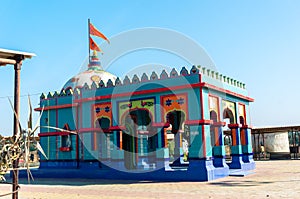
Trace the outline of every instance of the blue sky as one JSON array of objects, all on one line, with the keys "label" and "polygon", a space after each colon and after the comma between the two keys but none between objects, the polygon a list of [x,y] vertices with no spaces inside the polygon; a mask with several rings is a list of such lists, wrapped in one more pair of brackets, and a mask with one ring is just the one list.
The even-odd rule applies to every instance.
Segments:
[{"label": "blue sky", "polygon": [[[260,0],[254,1],[142,1],[77,1],[73,0],[55,1],[6,1],[1,1],[0,12],[1,27],[0,36],[0,48],[4,48],[32,52],[38,55],[32,59],[25,61],[21,73],[21,95],[31,94],[34,107],[38,106],[39,95],[43,92],[59,90],[69,78],[78,73],[81,65],[87,57],[88,48],[87,27],[87,19],[90,18],[92,23],[109,38],[122,32],[138,28],[151,27],[165,28],[176,31],[192,39],[204,48],[213,60],[219,72],[232,77],[246,83],[249,94],[255,101],[251,106],[252,126],[273,126],[299,124],[300,96],[299,88],[300,58],[300,5],[299,1]],[[6,96],[13,96],[13,66],[0,67],[1,82],[0,86],[1,134],[10,135],[12,131],[12,115]],[[123,57],[110,67],[109,71],[121,77],[120,68],[128,70],[146,61],[156,63],[160,62],[177,67],[185,62],[163,54],[147,53],[142,53],[137,52]],[[27,110],[27,97],[22,97],[21,103],[22,121],[25,125]],[[95,40],[100,44],[105,41]]]}]

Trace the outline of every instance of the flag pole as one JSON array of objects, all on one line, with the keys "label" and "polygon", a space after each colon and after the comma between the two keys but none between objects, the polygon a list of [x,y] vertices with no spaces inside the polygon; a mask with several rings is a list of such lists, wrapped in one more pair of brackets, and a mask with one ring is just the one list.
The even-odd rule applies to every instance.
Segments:
[{"label": "flag pole", "polygon": [[90,20],[88,17],[88,66],[90,63]]}]

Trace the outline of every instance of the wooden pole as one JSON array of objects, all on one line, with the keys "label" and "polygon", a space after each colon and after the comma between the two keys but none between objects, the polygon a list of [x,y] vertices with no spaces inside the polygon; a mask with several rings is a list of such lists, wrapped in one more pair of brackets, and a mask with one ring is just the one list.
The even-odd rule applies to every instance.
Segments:
[{"label": "wooden pole", "polygon": [[[14,66],[15,73],[14,86],[14,112],[15,110],[14,119],[14,123],[13,130],[14,130],[13,137],[15,141],[20,132],[19,131],[19,120],[20,100],[20,72],[22,64],[23,57],[19,57],[16,59],[16,63]],[[18,162],[19,160],[18,159],[13,161],[13,183],[12,190],[13,192],[12,199],[18,199],[18,191],[17,193],[18,187],[18,174],[19,176],[18,169]]]},{"label": "wooden pole", "polygon": [[88,67],[90,63],[90,19],[88,19]]},{"label": "wooden pole", "polygon": [[15,65],[16,63],[16,61],[11,59],[0,58],[0,66],[3,65],[10,64]]}]

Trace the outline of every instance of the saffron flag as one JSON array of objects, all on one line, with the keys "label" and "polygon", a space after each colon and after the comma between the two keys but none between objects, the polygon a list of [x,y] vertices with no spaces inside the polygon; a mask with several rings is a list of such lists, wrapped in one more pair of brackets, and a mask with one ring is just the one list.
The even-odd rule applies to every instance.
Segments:
[{"label": "saffron flag", "polygon": [[102,51],[99,47],[93,40],[91,37],[89,37],[90,47],[91,50],[95,50],[101,52]]},{"label": "saffron flag", "polygon": [[105,40],[109,43],[110,43],[110,42],[107,37],[103,36],[105,35],[103,34],[99,31],[90,23],[89,25],[90,29],[90,34],[96,36],[100,37]]}]

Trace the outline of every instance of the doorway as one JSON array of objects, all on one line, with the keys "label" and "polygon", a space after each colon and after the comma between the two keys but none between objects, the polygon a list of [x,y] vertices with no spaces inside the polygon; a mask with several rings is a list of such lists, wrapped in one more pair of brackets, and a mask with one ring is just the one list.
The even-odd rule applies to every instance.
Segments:
[{"label": "doorway", "polygon": [[[126,129],[122,136],[122,140],[124,152],[124,163],[126,168],[130,170],[131,169],[137,169],[139,165],[137,164],[140,162],[146,165],[147,163],[147,159],[148,153],[151,149],[153,141],[153,137],[151,135],[149,138],[149,130],[151,129],[152,117],[147,109],[135,109],[131,110],[124,115],[123,123]],[[141,159],[141,161],[138,160]]]},{"label": "doorway", "polygon": [[228,124],[234,124],[234,116],[232,111],[228,108],[226,108],[223,112],[223,119],[226,124],[224,130],[223,128],[224,138],[225,154],[226,162],[228,163],[232,162],[231,152],[231,148],[233,143],[232,142],[232,133],[230,129],[228,128]]},{"label": "doorway", "polygon": [[[114,146],[114,137],[112,133],[108,131],[108,130],[110,126],[110,119],[105,117],[100,117],[102,118],[98,118],[95,122],[95,127],[101,131],[99,132],[98,130],[98,133],[94,132],[93,145],[94,150],[98,149],[97,148],[97,146],[99,147],[99,158],[103,160],[104,159],[111,159],[112,157],[112,153]],[[98,146],[98,142],[99,142],[99,146]]]},{"label": "doorway", "polygon": [[[214,152],[214,148],[216,145],[216,144],[218,137],[218,127],[210,126],[210,131],[211,143],[212,153],[213,157],[215,155]],[[210,112],[210,120],[214,121],[212,122],[214,123],[218,122],[218,118],[217,113],[213,110],[211,111]]]},{"label": "doorway", "polygon": [[169,112],[166,117],[167,122],[170,124],[169,130],[167,132],[167,136],[169,152],[170,163],[173,164],[180,164],[180,157],[187,160],[187,158],[188,157],[184,158],[184,154],[186,154],[186,156],[188,156],[188,147],[185,147],[186,151],[182,151],[182,146],[184,145],[188,145],[188,140],[187,135],[183,135],[185,129],[184,127],[185,115],[183,111],[174,110],[174,111]]}]

